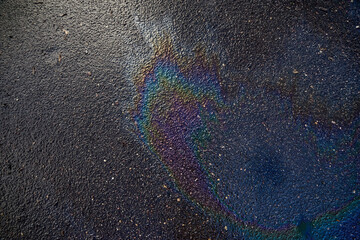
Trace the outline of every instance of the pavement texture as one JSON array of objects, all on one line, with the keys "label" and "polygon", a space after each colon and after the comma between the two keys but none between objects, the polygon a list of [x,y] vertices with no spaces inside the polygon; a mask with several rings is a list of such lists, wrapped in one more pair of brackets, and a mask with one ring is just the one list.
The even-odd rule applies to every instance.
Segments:
[{"label": "pavement texture", "polygon": [[0,239],[333,239],[360,239],[360,3],[356,1],[179,1],[157,0],[128,1],[0,0]]}]

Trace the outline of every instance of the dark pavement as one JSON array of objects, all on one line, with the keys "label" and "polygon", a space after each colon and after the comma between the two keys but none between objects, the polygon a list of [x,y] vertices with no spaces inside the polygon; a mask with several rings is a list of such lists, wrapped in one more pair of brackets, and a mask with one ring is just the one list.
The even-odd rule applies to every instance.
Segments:
[{"label": "dark pavement", "polygon": [[[0,239],[242,239],[236,230],[224,227],[225,223],[198,208],[181,194],[161,162],[138,138],[129,110],[133,108],[135,95],[134,78],[153,55],[153,40],[165,33],[170,35],[179,54],[192,56],[192,50],[200,44],[211,54],[216,54],[221,66],[222,85],[227,101],[236,103],[235,109],[227,120],[229,127],[224,133],[215,130],[216,139],[211,150],[224,157],[220,161],[209,155],[210,169],[221,182],[218,187],[221,196],[235,210],[249,221],[276,228],[284,224],[298,224],[301,218],[311,221],[321,214],[340,208],[359,197],[360,189],[359,137],[360,133],[360,5],[358,1],[238,1],[126,1],[52,1],[44,0],[14,1],[0,0]],[[360,234],[359,222],[346,223],[337,233],[340,239],[357,239]],[[291,105],[291,114],[278,112]],[[353,219],[360,215],[358,209]],[[314,126],[309,131],[307,125]]]}]

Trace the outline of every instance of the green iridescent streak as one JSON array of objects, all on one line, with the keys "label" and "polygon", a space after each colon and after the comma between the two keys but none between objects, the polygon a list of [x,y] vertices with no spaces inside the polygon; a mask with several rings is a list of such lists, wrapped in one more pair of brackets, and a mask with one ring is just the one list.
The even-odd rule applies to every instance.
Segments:
[{"label": "green iridescent streak", "polygon": [[357,214],[359,215],[360,209],[360,197],[357,197],[351,202],[346,205],[340,209],[329,212],[319,216],[315,219],[312,223],[314,227],[314,237],[323,239],[332,237],[331,232],[329,234],[329,230],[334,231],[344,223],[344,221],[350,220],[357,221],[358,225],[360,223],[360,219],[353,219],[353,216]]},{"label": "green iridescent streak", "polygon": [[171,89],[176,91],[176,93],[180,95],[182,99],[189,101],[195,101],[199,103],[203,103],[203,102],[211,100],[215,103],[217,107],[222,108],[220,107],[225,107],[225,103],[223,101],[219,96],[219,93],[216,93],[214,89],[205,89],[207,90],[197,88],[196,84],[190,84],[183,79],[174,72],[167,70],[159,70],[157,78],[159,79],[160,85],[163,88]]}]

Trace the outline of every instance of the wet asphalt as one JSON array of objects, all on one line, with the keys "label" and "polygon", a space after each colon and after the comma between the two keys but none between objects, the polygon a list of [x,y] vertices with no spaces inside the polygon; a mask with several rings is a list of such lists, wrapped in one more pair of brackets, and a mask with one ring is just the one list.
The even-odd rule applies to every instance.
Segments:
[{"label": "wet asphalt", "polygon": [[[164,166],[137,137],[129,111],[133,107],[135,92],[133,78],[153,54],[151,39],[159,33],[169,32],[178,48],[186,55],[200,42],[208,51],[216,54],[223,65],[224,90],[229,101],[236,99],[244,85],[256,92],[258,88],[279,89],[284,96],[291,97],[295,113],[300,118],[311,116],[328,128],[334,121],[345,127],[359,117],[360,67],[360,8],[357,1],[234,1],[62,1],[33,0],[29,1],[13,1],[1,0],[0,6],[0,239],[223,239],[231,237],[221,224],[197,208],[178,191]],[[295,89],[293,75],[304,70],[314,78],[299,78]],[[262,168],[256,173],[261,177],[270,167],[265,164],[255,168]],[[266,105],[249,109],[266,110],[272,106]],[[289,79],[279,87],[278,78]],[[315,100],[311,103],[310,94]]]}]

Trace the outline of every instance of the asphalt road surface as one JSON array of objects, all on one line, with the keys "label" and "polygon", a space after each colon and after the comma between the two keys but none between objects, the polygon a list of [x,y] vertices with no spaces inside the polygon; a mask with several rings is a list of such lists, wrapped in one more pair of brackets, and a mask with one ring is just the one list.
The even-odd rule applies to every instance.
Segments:
[{"label": "asphalt road surface", "polygon": [[[356,1],[176,1],[158,0],[128,1],[0,0],[0,239],[269,239],[275,236],[281,240],[295,236],[300,239],[360,239],[360,141],[360,3]],[[222,110],[210,110],[207,104],[216,98],[197,98],[198,94],[214,94],[212,87],[219,89],[217,97],[221,98]],[[191,173],[189,159],[200,166],[200,173],[191,179]],[[151,87],[151,81],[168,81],[166,87]],[[180,128],[199,134],[190,139]],[[170,127],[161,125],[160,116],[168,122]],[[214,59],[214,69],[208,66],[210,59]],[[198,143],[206,138],[206,148]],[[133,109],[138,109],[138,118],[134,117]],[[213,81],[206,86],[208,77]],[[181,108],[185,110],[181,121]]]}]

